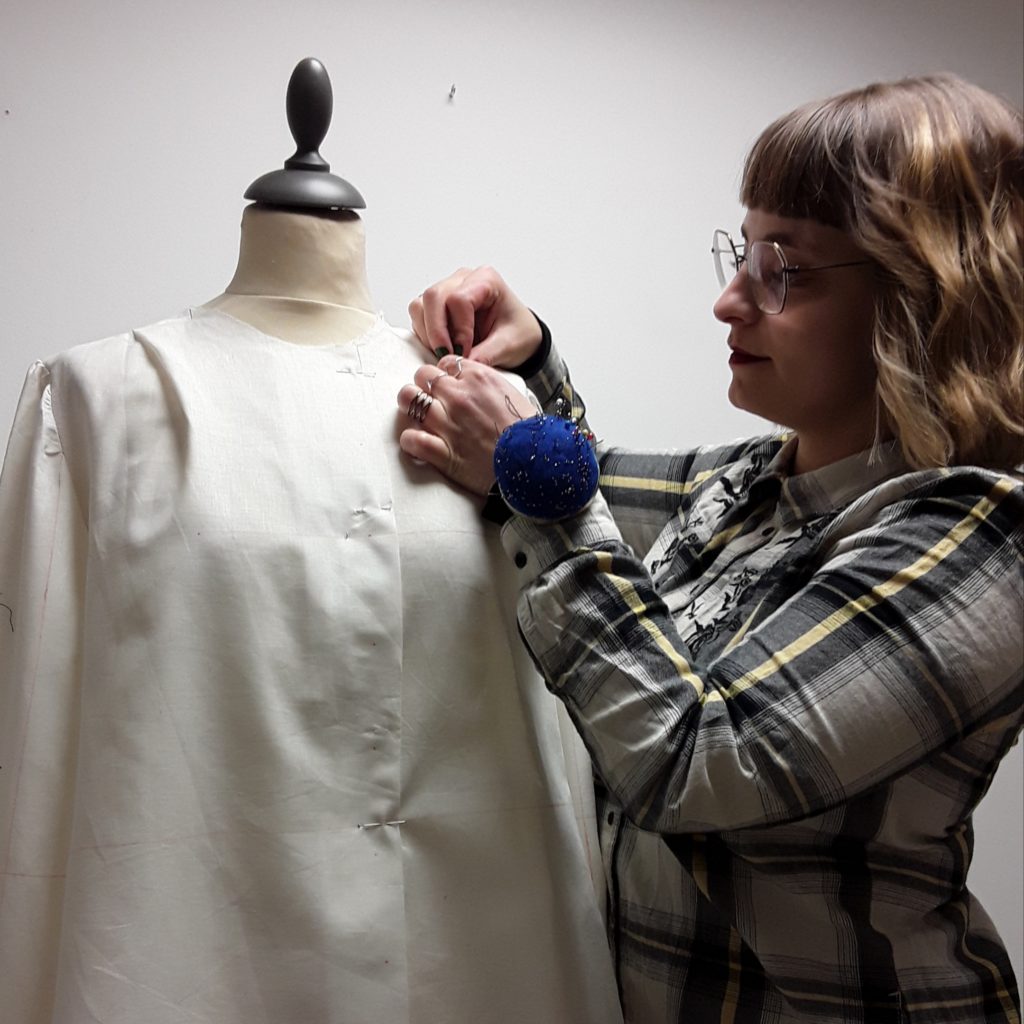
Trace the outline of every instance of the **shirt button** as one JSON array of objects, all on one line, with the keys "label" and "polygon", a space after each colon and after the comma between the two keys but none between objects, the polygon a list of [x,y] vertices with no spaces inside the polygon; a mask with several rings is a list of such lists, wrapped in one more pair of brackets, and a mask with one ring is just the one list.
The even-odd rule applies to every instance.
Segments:
[{"label": "shirt button", "polygon": [[517,551],[514,556],[514,562],[516,566],[521,569],[525,567],[527,563],[527,555],[521,551]]}]

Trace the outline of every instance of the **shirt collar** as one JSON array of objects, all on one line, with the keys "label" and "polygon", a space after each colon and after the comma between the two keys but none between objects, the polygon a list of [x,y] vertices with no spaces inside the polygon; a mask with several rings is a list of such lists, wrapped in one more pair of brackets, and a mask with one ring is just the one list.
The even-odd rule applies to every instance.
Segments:
[{"label": "shirt collar", "polygon": [[813,471],[797,475],[789,475],[798,440],[794,435],[786,441],[766,467],[762,477],[774,477],[780,486],[779,514],[783,522],[801,521],[835,511],[884,481],[909,469],[896,441],[888,441]]}]

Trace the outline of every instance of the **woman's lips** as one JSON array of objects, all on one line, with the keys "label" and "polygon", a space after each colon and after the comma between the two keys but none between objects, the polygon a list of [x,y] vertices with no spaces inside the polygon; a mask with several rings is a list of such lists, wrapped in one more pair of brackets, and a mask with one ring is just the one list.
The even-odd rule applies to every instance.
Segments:
[{"label": "woman's lips", "polygon": [[767,357],[758,357],[738,348],[732,348],[729,360],[729,365],[731,366],[748,364],[768,361]]}]

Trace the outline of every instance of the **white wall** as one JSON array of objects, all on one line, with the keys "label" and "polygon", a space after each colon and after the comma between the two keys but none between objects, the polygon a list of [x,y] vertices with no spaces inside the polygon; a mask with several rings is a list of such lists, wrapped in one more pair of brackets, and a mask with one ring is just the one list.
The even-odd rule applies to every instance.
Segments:
[{"label": "white wall", "polygon": [[[334,80],[335,118],[323,155],[366,196],[370,278],[377,302],[394,323],[404,323],[406,301],[433,280],[462,264],[493,263],[553,327],[602,435],[633,445],[670,446],[728,438],[760,429],[759,423],[727,406],[724,333],[709,311],[717,290],[708,253],[714,227],[736,228],[742,213],[735,196],[741,157],[761,126],[795,104],[873,79],[952,70],[1023,103],[1024,12],[1019,0],[756,0],[457,0],[426,2],[315,0],[179,0],[171,5],[122,0],[0,0],[0,433],[6,434],[24,371],[32,359],[169,315],[221,292],[234,270],[243,191],[257,175],[279,166],[293,150],[284,117],[284,92],[293,65],[305,55],[320,57]],[[980,811],[973,885],[999,925],[1022,975],[1021,750],[1016,748]]]}]

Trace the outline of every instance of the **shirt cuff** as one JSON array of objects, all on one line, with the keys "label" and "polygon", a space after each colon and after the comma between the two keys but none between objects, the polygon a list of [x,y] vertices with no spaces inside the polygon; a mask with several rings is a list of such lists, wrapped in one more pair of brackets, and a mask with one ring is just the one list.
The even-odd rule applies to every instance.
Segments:
[{"label": "shirt cuff", "polygon": [[520,572],[519,585],[524,585],[569,555],[582,550],[601,549],[612,543],[621,542],[621,536],[603,496],[599,490],[585,509],[575,516],[555,522],[543,522],[512,514],[502,529],[501,538],[504,549]]}]

